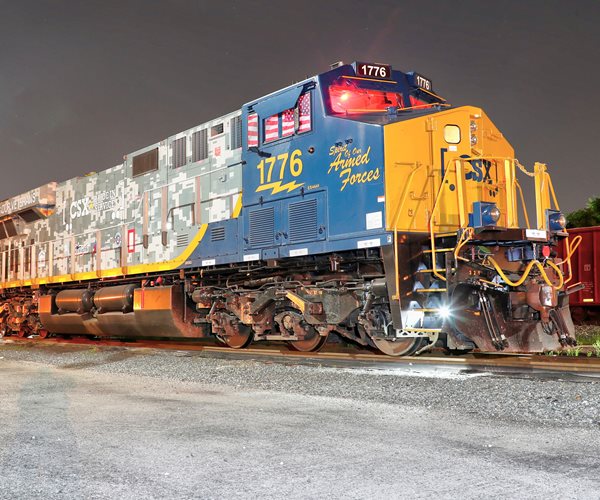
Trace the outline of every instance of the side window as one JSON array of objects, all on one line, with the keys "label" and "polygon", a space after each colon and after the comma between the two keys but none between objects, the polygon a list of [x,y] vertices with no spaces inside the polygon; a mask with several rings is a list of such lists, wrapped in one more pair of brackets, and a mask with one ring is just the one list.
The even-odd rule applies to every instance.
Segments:
[{"label": "side window", "polygon": [[210,137],[214,137],[223,133],[224,129],[223,123],[219,123],[211,127],[211,130]]},{"label": "side window", "polygon": [[299,120],[298,133],[302,133],[310,131],[312,129],[311,110],[311,95],[309,92],[301,95],[298,101],[297,109],[298,107]]},{"label": "side window", "polygon": [[[310,91],[300,95],[296,106],[275,115],[273,115],[264,120],[264,142],[266,143],[274,141],[278,139],[292,136],[294,133],[301,134],[312,130],[311,96]],[[248,116],[248,146],[257,145],[257,140],[251,144],[250,138],[250,134],[256,130],[256,136],[252,135],[252,139],[257,138],[257,126],[250,122],[252,116],[254,120],[257,115],[253,114]]]},{"label": "side window", "polygon": [[264,142],[270,142],[276,140],[280,138],[279,131],[279,115],[274,115],[264,120]]},{"label": "side window", "polygon": [[257,147],[259,143],[258,138],[258,116],[255,112],[248,115],[247,122],[247,148],[253,147]]}]

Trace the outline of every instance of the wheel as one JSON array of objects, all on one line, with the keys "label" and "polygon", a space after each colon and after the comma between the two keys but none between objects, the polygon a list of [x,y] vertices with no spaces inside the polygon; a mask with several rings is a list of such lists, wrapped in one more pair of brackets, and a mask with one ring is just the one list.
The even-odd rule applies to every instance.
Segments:
[{"label": "wheel", "polygon": [[247,347],[251,342],[253,338],[253,333],[252,329],[246,326],[240,326],[235,334],[220,337],[225,344],[231,348],[236,349],[241,349]]},{"label": "wheel", "polygon": [[327,340],[328,335],[322,336],[315,332],[312,336],[303,340],[289,341],[289,343],[295,350],[303,352],[312,352],[320,350],[325,344]]},{"label": "wheel", "polygon": [[390,356],[407,356],[414,353],[426,344],[427,339],[422,337],[406,337],[395,340],[391,340],[372,338],[373,341],[376,347],[383,353]]},{"label": "wheel", "polygon": [[17,337],[21,338],[25,338],[28,336],[28,332],[26,329],[22,328],[17,332]]},{"label": "wheel", "polygon": [[39,337],[42,339],[46,339],[50,337],[52,335],[45,329],[40,329],[39,332]]}]

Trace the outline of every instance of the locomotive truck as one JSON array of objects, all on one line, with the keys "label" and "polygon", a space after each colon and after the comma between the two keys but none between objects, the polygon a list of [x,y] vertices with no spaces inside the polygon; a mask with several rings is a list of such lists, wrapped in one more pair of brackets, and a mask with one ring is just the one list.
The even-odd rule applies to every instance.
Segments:
[{"label": "locomotive truck", "polygon": [[[331,334],[391,355],[417,354],[438,345],[452,351],[533,352],[556,350],[574,342],[564,271],[565,259],[556,258],[556,247],[567,235],[546,165],[537,163],[531,172],[519,163],[509,142],[479,106],[452,107],[433,88],[431,80],[417,73],[399,71],[384,63],[335,64],[327,71],[247,103],[239,109],[124,156],[123,162],[109,169],[57,183],[50,183],[0,203],[0,327],[4,335],[84,335],[103,338],[215,338],[233,348],[243,348],[253,341],[284,340],[300,351],[318,350]],[[532,183],[536,193],[535,222],[530,225],[517,173]]]}]

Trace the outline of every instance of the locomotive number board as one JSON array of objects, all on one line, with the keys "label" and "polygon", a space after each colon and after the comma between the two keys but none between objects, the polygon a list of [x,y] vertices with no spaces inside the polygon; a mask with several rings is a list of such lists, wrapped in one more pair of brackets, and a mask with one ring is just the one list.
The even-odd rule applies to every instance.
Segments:
[{"label": "locomotive number board", "polygon": [[385,79],[387,80],[391,79],[391,66],[382,64],[372,63],[356,62],[356,72],[357,76],[365,77],[370,78]]}]

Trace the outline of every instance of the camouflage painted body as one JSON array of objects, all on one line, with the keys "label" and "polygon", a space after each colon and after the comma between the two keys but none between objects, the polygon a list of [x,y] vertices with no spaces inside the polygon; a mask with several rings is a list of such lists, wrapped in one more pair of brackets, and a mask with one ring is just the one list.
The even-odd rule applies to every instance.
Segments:
[{"label": "camouflage painted body", "polygon": [[[0,283],[7,287],[31,283],[42,284],[122,275],[124,267],[144,266],[172,261],[186,249],[203,225],[232,218],[234,210],[240,200],[242,186],[240,129],[231,134],[231,126],[239,123],[239,111],[198,126],[125,156],[124,163],[98,173],[93,173],[61,183],[52,183],[31,193],[43,190],[43,196],[24,195],[4,202],[6,215],[13,215],[27,208],[44,209],[43,218],[27,224],[19,217],[14,218],[18,235],[4,240],[3,267]],[[132,158],[154,149],[158,149],[158,169],[132,177]],[[207,130],[207,158],[192,162],[192,153],[198,154],[191,146],[194,133]],[[187,142],[185,167],[173,168],[173,142],[183,138]],[[7,264],[10,257],[16,252],[23,254],[20,261],[28,265]],[[211,128],[223,125],[223,132],[210,137]]]}]

